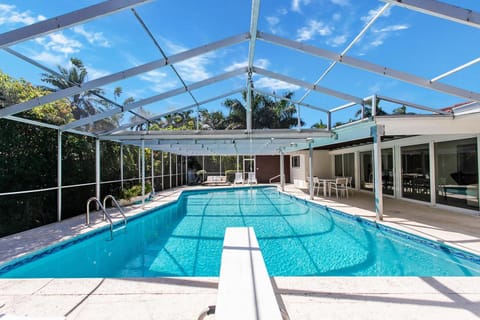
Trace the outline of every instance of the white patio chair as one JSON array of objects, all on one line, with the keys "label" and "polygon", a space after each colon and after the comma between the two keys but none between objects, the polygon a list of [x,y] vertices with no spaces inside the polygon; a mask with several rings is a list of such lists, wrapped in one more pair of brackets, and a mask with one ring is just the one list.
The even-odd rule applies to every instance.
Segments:
[{"label": "white patio chair", "polygon": [[248,176],[247,183],[250,184],[257,184],[257,180],[255,174],[255,172],[248,172]]},{"label": "white patio chair", "polygon": [[235,175],[234,184],[244,184],[245,182],[243,178],[243,173],[241,172],[236,172]]},{"label": "white patio chair", "polygon": [[329,185],[329,196],[331,196],[331,191],[334,190],[335,190],[337,199],[340,191],[341,196],[346,196],[347,200],[348,198],[347,179],[348,178],[337,178],[336,177],[335,182],[330,182]]}]

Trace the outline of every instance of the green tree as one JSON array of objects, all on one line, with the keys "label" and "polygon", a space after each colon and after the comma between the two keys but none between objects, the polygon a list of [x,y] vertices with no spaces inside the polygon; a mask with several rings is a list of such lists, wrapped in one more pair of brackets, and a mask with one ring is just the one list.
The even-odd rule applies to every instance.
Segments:
[{"label": "green tree", "polygon": [[322,129],[327,128],[327,125],[322,122],[324,121],[320,120],[320,122],[318,122],[312,125],[311,128],[318,129]]},{"label": "green tree", "polygon": [[[295,116],[296,112],[296,107],[287,100],[283,99],[277,101],[267,96],[256,93],[252,95],[252,129],[263,129],[267,128],[272,129],[287,128],[291,128],[297,125],[298,120]],[[246,111],[247,91],[242,92],[243,103],[237,99],[226,99],[222,104],[230,110],[226,120],[227,124],[226,129],[246,129]],[[294,94],[290,92],[283,95],[286,99],[290,99]],[[301,122],[302,126],[304,123],[302,120]]]}]

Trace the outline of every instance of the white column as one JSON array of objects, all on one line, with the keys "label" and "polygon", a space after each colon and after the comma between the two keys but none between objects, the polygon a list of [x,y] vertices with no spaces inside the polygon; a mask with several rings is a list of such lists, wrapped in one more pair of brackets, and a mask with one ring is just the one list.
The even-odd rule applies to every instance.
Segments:
[{"label": "white column", "polygon": [[313,200],[314,198],[313,179],[313,149],[311,141],[309,144],[309,189],[310,199]]},{"label": "white column", "polygon": [[182,162],[184,157],[181,154],[180,157],[180,185],[183,185],[184,184],[183,169],[183,162]]},{"label": "white column", "polygon": [[142,195],[142,207],[144,206],[145,202],[144,195],[145,197],[145,144],[143,139],[141,142],[141,177]]},{"label": "white column", "polygon": [[284,165],[284,155],[283,151],[280,151],[280,178],[281,190],[284,191],[285,187],[285,182]]},{"label": "white column", "polygon": [[394,146],[394,181],[395,189],[394,193],[396,198],[398,199],[402,197],[402,173],[401,152],[401,147],[399,146]]},{"label": "white column", "polygon": [[360,188],[361,182],[360,184],[361,176],[360,157],[360,152],[356,151],[355,153],[354,151],[354,165],[355,171],[354,169],[355,181],[355,190],[360,190]]},{"label": "white column", "polygon": [[123,191],[124,183],[124,179],[123,162],[123,157],[124,159],[123,152],[123,144],[121,144],[120,147],[120,172],[121,188]]},{"label": "white column", "polygon": [[169,154],[169,188],[172,188],[172,156],[170,151]]},{"label": "white column", "polygon": [[177,188],[179,184],[178,177],[178,154],[176,154],[175,157],[176,162],[175,165],[175,176],[176,186]]},{"label": "white column", "polygon": [[188,156],[185,156],[185,185],[188,185]]},{"label": "white column", "polygon": [[62,133],[59,129],[57,137],[57,193],[57,221],[60,222],[62,218]]},{"label": "white column", "polygon": [[220,165],[219,171],[220,169],[219,175],[222,175],[222,157],[220,154],[219,159],[219,167]]},{"label": "white column", "polygon": [[377,125],[371,128],[372,132],[373,140],[373,155],[374,183],[375,201],[376,219],[381,221],[383,218],[383,201],[382,178],[381,153],[381,137],[383,134],[383,127]]},{"label": "white column", "polygon": [[430,141],[432,142],[429,142],[429,160],[430,164],[429,168],[430,168],[429,172],[430,178],[430,203],[433,207],[436,203],[436,192],[435,165],[434,141]]},{"label": "white column", "polygon": [[[100,169],[101,171],[100,164],[100,140],[97,138],[95,141],[95,163],[96,183],[96,198],[100,201],[101,201],[100,196]],[[101,209],[98,206],[98,202],[97,204],[97,210]]]},{"label": "white column", "polygon": [[236,171],[239,172],[239,156],[237,153],[236,161],[237,159],[236,166]]},{"label": "white column", "polygon": [[[476,181],[480,181],[480,154],[479,156],[480,148],[480,135],[477,135],[477,164],[478,180]],[[479,200],[478,203],[480,206],[480,193],[478,187],[477,190],[477,199]],[[480,210],[480,207],[477,207],[477,210]]]},{"label": "white column", "polygon": [[154,185],[154,155],[154,151],[155,150],[151,149],[151,178],[152,194],[156,193],[155,192]]},{"label": "white column", "polygon": [[141,171],[142,173],[141,166],[141,147],[140,145],[138,152],[138,160],[137,164],[138,172],[138,179],[141,180]]},{"label": "white column", "polygon": [[202,171],[203,169],[202,178],[202,183],[205,179],[205,157],[206,156],[202,155]]},{"label": "white column", "polygon": [[162,190],[164,190],[164,154],[162,150],[161,152],[161,175],[162,181],[161,179],[162,183],[161,181]]}]

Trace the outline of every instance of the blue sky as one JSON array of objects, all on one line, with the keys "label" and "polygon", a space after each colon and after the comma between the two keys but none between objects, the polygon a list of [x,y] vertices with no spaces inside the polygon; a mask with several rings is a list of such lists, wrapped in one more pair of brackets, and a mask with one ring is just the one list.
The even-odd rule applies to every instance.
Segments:
[{"label": "blue sky", "polygon": [[[480,56],[480,30],[398,7],[392,7],[377,21],[347,55],[430,79]],[[161,58],[160,54],[129,9],[61,31],[15,45],[13,49],[53,69],[58,65],[67,65],[70,57],[79,57],[88,68],[90,80]],[[372,0],[263,0],[260,7],[259,30],[268,33],[340,53],[353,39],[384,2]],[[250,25],[251,1],[188,0],[184,1],[154,1],[135,8],[168,56],[247,31]],[[421,88],[337,63],[335,68],[320,82],[321,86],[362,97],[379,94],[414,102],[439,109],[465,100],[460,98]],[[256,66],[311,83],[315,82],[329,65],[330,61],[263,42],[257,42],[255,58]],[[0,33],[100,2],[89,0],[66,1],[8,0],[0,3]],[[179,73],[188,85],[245,65],[248,53],[248,42],[236,45],[205,54],[175,65]],[[170,68],[166,67],[103,87],[107,96],[112,97],[114,87],[121,86],[124,91],[120,101],[131,96],[137,100],[180,87],[180,82]],[[42,71],[1,50],[0,55],[0,69],[14,77],[22,78],[39,85]],[[440,81],[445,83],[480,93],[480,63]],[[195,98],[201,101],[245,86],[245,76],[241,76],[193,91]],[[255,75],[255,88],[280,94],[289,90],[295,91],[295,99],[301,98],[306,91],[293,85]],[[182,94],[144,107],[150,114],[157,114],[192,104],[189,94]],[[340,99],[313,92],[304,99],[307,103],[327,110],[348,102]],[[301,107],[301,116],[307,127],[321,120],[325,123],[326,117],[324,113]],[[450,1],[445,2],[480,12],[480,2],[476,0]],[[333,121],[346,121],[354,116],[356,108],[333,113]],[[210,110],[225,110],[221,105],[223,99],[202,106]],[[128,121],[131,115],[125,115],[123,121]],[[385,109],[397,107],[384,104]]]}]

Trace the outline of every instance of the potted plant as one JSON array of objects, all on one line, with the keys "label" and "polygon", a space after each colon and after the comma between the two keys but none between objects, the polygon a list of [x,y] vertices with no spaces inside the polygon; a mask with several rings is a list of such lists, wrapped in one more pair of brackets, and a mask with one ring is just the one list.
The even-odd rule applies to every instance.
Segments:
[{"label": "potted plant", "polygon": [[121,192],[121,198],[119,203],[121,206],[130,205],[137,202],[141,201],[149,197],[152,190],[152,188],[150,184],[145,184],[145,196],[142,196],[142,186],[140,185],[133,185],[132,187],[124,189]]}]

